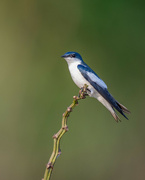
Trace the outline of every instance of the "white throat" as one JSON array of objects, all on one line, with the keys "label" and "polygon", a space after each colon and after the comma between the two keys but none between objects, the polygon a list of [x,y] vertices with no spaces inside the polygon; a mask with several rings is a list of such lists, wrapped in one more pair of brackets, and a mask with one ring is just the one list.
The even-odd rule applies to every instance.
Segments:
[{"label": "white throat", "polygon": [[76,65],[81,64],[81,60],[77,58],[72,58],[68,57],[64,59],[67,61],[68,65],[68,66],[72,64],[78,64]]}]

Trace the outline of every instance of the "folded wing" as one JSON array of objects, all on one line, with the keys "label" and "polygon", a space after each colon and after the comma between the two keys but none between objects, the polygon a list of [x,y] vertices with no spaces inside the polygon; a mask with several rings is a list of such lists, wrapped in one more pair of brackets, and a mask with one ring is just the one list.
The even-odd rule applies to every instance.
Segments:
[{"label": "folded wing", "polygon": [[128,113],[130,113],[128,109],[124,106],[116,101],[113,97],[108,91],[107,89],[107,85],[105,84],[103,80],[101,80],[95,72],[90,68],[86,65],[85,64],[83,65],[78,65],[78,68],[81,73],[86,80],[95,88],[100,95],[102,95],[107,102],[118,111],[127,119],[128,119],[123,112]]}]

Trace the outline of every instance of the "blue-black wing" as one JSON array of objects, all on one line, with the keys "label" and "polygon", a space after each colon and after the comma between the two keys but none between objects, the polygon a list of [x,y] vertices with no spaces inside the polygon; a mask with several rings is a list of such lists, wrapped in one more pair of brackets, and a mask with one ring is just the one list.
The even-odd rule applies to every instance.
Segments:
[{"label": "blue-black wing", "polygon": [[85,79],[96,89],[99,94],[103,96],[106,101],[113,107],[117,110],[127,119],[128,119],[124,114],[119,103],[118,103],[108,91],[107,88],[107,86],[105,87],[106,84],[102,81],[92,69],[85,64],[83,65],[79,65],[77,66],[79,70]]}]

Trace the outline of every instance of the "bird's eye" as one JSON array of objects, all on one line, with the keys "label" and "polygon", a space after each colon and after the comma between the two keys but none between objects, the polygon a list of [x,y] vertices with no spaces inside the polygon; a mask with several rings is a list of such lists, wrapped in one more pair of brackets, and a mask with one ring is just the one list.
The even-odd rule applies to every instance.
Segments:
[{"label": "bird's eye", "polygon": [[71,54],[70,56],[71,58],[76,56],[74,55],[76,54]]}]

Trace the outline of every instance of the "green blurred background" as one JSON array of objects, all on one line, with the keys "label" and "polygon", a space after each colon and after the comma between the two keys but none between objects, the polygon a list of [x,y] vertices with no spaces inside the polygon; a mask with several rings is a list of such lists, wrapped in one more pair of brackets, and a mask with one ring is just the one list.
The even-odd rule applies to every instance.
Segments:
[{"label": "green blurred background", "polygon": [[40,180],[43,176],[46,164],[52,151],[53,143],[52,137],[60,128],[62,114],[72,101],[73,95],[78,95],[78,89],[71,79],[65,60],[59,57],[68,51],[76,51],[80,53],[85,61],[106,83],[110,92],[118,101],[126,106],[132,112],[129,116],[129,121],[120,115],[122,122],[117,124],[110,114],[97,100],[90,98],[80,101],[79,105],[70,116],[68,124],[69,128],[69,132],[64,136],[61,142],[62,155],[57,160],[52,177],[52,179],[68,180],[80,179],[87,180],[89,179],[94,180],[98,179],[105,180],[141,180],[145,178],[145,97],[145,28],[145,3],[141,1],[112,0],[108,1],[94,0],[90,1],[72,0],[74,1],[44,0],[23,0],[19,1],[1,1],[0,6],[0,112],[0,180],[19,180],[31,179]]}]

